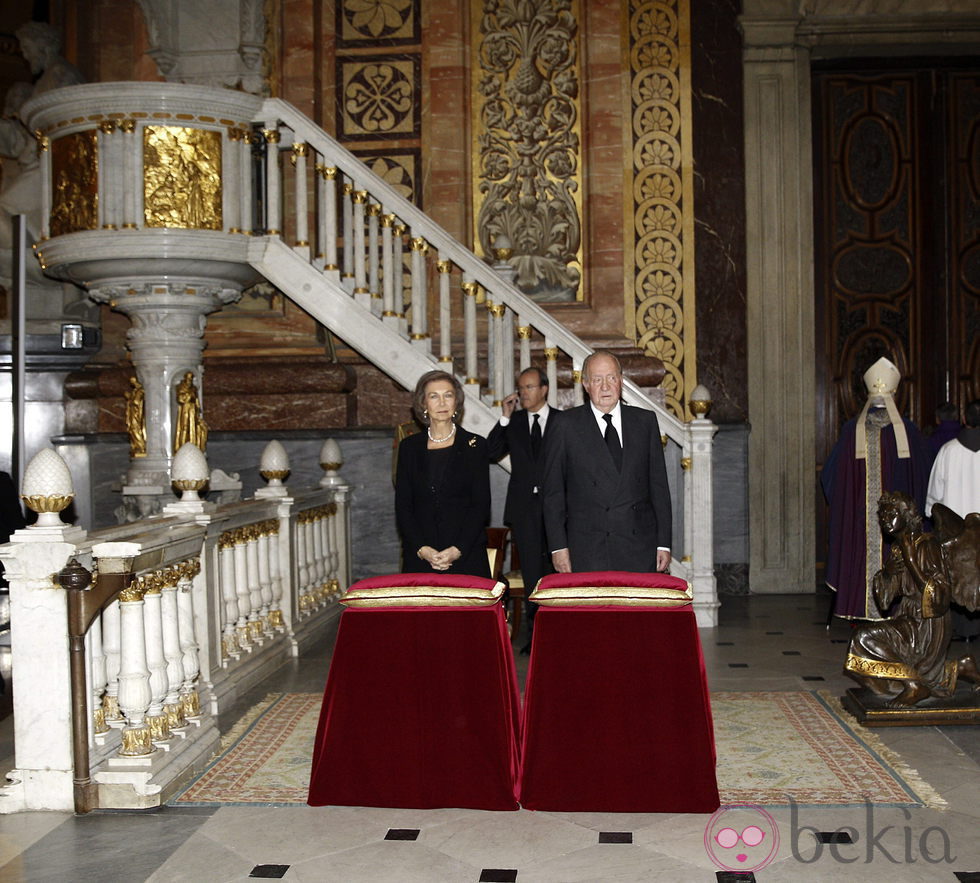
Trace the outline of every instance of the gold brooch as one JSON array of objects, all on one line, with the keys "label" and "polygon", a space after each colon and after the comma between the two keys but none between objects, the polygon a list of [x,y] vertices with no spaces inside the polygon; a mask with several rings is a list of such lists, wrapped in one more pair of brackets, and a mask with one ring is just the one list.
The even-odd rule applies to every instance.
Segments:
[{"label": "gold brooch", "polygon": [[471,436],[468,442],[468,443],[471,448],[475,448],[476,446],[476,438],[475,436]]}]

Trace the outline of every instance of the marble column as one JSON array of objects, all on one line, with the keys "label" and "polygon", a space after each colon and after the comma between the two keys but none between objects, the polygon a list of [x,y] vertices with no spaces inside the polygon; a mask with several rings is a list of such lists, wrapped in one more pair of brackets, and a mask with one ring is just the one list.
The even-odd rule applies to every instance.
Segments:
[{"label": "marble column", "polygon": [[212,280],[170,278],[165,280],[115,280],[90,288],[92,298],[126,314],[133,324],[126,336],[136,373],[145,391],[146,455],[132,458],[125,480],[124,496],[129,520],[157,512],[162,504],[173,498],[170,489],[170,468],[173,455],[173,438],[177,404],[174,390],[186,372],[193,373],[206,418],[202,389],[203,374],[202,361],[206,315],[239,298],[241,289]]}]

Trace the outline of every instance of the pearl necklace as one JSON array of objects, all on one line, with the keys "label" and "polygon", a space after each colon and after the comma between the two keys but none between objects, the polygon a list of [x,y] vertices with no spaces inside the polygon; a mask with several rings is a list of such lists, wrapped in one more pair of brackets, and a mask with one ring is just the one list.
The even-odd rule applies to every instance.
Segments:
[{"label": "pearl necklace", "polygon": [[431,431],[431,427],[427,429],[428,439],[435,444],[441,444],[451,439],[455,435],[456,429],[455,423],[453,423],[449,434],[442,438],[434,438]]}]

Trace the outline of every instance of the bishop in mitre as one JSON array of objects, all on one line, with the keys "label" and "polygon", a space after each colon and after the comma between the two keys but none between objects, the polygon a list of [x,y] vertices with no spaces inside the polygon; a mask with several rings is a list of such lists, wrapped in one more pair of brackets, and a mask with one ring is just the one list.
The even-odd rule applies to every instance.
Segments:
[{"label": "bishop in mitre", "polygon": [[877,512],[879,498],[884,492],[902,491],[915,501],[921,512],[924,508],[932,457],[928,444],[916,426],[899,414],[894,398],[900,379],[898,368],[883,356],[863,374],[868,398],[859,416],[845,423],[837,441],[821,472],[821,482],[829,507],[829,545],[826,576],[827,585],[835,592],[833,612],[837,616],[850,619],[877,620],[886,618],[888,611],[879,610],[872,592],[872,580],[887,559],[890,548],[879,527]]}]

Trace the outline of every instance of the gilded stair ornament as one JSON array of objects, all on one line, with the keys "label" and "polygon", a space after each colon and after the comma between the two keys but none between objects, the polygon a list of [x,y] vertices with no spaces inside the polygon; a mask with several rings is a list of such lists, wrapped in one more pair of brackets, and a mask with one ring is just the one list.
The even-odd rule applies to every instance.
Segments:
[{"label": "gilded stair ornament", "polygon": [[516,286],[540,302],[566,302],[582,299],[582,199],[579,32],[580,0],[487,0],[473,4],[477,64],[473,66],[473,95],[478,95],[476,127],[479,149],[474,154],[475,239],[478,252],[491,256],[493,242],[503,234],[514,244],[511,264],[517,272]]},{"label": "gilded stair ornament", "polygon": [[217,131],[177,126],[145,126],[144,131],[143,153],[144,169],[144,213],[146,227],[222,230],[221,133]]}]

